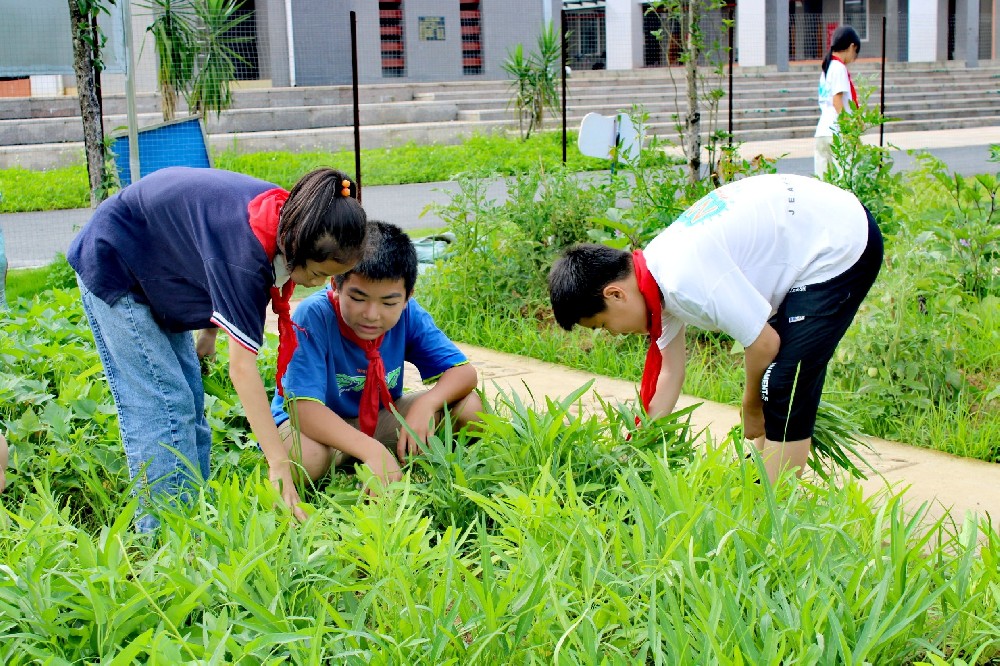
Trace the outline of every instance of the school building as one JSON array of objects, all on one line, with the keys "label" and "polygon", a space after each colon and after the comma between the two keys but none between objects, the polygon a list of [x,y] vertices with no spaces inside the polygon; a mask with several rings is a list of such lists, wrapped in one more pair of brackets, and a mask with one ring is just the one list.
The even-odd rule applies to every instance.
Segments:
[{"label": "school building", "polygon": [[[651,3],[636,0],[236,0],[241,21],[231,36],[238,58],[235,78],[242,87],[281,87],[346,85],[352,80],[350,11],[357,16],[358,72],[360,83],[402,83],[508,79],[503,65],[517,43],[532,52],[543,26],[565,15],[569,34],[567,62],[574,69],[628,70],[678,64],[681,55],[680,22]],[[727,46],[731,38],[736,64],[747,67],[772,66],[784,71],[791,62],[821,60],[832,32],[839,24],[852,24],[862,37],[862,59],[881,56],[884,17],[886,58],[892,62],[960,62],[970,66],[997,58],[999,0],[738,0],[703,18],[706,43]],[[48,96],[74,92],[68,11],[65,0],[0,0],[0,96]],[[155,49],[147,29],[154,19],[149,0],[133,0],[129,3],[132,44],[131,56],[126,49],[124,2],[120,0],[100,22],[108,38],[104,93],[124,92],[124,63],[132,57],[138,94],[157,91]],[[734,18],[732,35],[724,29],[723,20]],[[722,50],[712,59],[728,59]]]},{"label": "school building", "polygon": [[[823,59],[832,31],[840,24],[853,25],[862,39],[861,57],[881,57],[883,45],[883,17],[885,21],[885,49],[888,62],[931,62],[960,61],[974,67],[979,60],[997,59],[999,0],[739,0],[726,3],[726,7],[702,19],[707,41],[728,45],[729,36],[723,27],[723,18],[734,18],[733,45],[736,63],[743,66],[774,66],[782,70],[791,62]],[[569,62],[585,69],[632,69],[678,63],[680,55],[680,23],[650,3],[636,0],[564,0],[570,31]]]}]

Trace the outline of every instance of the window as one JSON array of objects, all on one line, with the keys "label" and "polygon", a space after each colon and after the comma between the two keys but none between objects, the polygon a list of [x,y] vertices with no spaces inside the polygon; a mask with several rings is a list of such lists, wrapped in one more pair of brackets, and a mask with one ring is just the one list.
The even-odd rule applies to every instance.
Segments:
[{"label": "window", "polygon": [[857,32],[863,42],[867,42],[869,38],[868,31],[868,0],[843,0],[843,24],[852,26]]},{"label": "window", "polygon": [[405,52],[405,46],[403,36],[403,13],[402,0],[384,0],[379,2],[379,12],[381,47],[381,61],[383,78],[396,78],[405,76],[406,71]]},{"label": "window", "polygon": [[482,34],[482,15],[479,1],[464,1],[460,3],[460,22],[463,75],[478,75],[483,73]]}]

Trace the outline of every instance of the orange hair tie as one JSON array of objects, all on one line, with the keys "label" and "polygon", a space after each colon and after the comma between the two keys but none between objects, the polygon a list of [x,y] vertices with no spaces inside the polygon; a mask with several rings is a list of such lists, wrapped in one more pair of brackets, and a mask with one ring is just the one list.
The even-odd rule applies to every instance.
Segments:
[{"label": "orange hair tie", "polygon": [[342,195],[345,197],[350,197],[350,181],[346,179],[341,182],[342,188]]}]

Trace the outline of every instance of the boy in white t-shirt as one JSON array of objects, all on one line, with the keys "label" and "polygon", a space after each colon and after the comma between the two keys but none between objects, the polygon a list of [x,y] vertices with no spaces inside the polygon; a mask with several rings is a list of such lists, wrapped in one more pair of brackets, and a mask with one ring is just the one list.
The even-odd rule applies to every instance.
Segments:
[{"label": "boy in white t-shirt", "polygon": [[861,47],[860,37],[851,26],[841,26],[833,33],[831,44],[823,61],[821,75],[818,87],[818,100],[821,114],[815,133],[814,171],[816,176],[822,178],[832,160],[831,144],[833,135],[838,131],[838,118],[841,113],[849,112],[859,105],[858,96],[847,66],[857,59]]},{"label": "boy in white t-shirt", "polygon": [[762,453],[772,482],[785,467],[805,467],[827,364],[880,270],[883,254],[882,236],[873,218],[853,194],[809,177],[771,174],[747,178],[719,188],[695,203],[643,250],[630,253],[600,245],[584,244],[571,247],[554,265],[549,276],[550,296],[556,321],[568,331],[576,324],[620,334],[639,333],[651,336],[640,393],[646,411],[653,419],[672,413],[682,389],[685,360],[684,325],[725,331],[745,347],[746,383],[742,405],[744,433]]}]

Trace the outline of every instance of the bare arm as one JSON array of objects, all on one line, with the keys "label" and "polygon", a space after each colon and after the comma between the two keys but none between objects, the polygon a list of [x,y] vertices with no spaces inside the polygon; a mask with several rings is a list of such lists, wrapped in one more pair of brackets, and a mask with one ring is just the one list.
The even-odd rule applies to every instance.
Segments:
[{"label": "bare arm", "polygon": [[763,404],[760,394],[760,388],[764,373],[777,355],[780,348],[780,338],[777,332],[769,324],[765,324],[761,332],[753,343],[745,349],[745,361],[746,381],[743,399],[743,414],[744,436],[748,439],[756,439],[764,434]]},{"label": "bare arm", "polygon": [[432,420],[438,412],[443,410],[446,405],[452,404],[464,398],[475,389],[478,383],[478,373],[473,365],[467,364],[452,367],[443,373],[431,389],[425,393],[412,404],[406,418],[407,423],[418,436],[415,440],[406,429],[401,429],[397,447],[398,460],[405,460],[407,455],[414,455],[421,452],[421,444],[425,443],[430,431]]},{"label": "bare arm", "polygon": [[303,434],[321,444],[338,450],[360,460],[386,483],[401,480],[401,474],[399,466],[389,450],[378,441],[353,427],[323,403],[312,400],[295,400],[288,409],[297,409],[298,424]]},{"label": "bare arm", "polygon": [[649,417],[654,420],[670,414],[674,409],[681,392],[685,374],[686,355],[685,340],[685,327],[682,328],[662,352],[662,365],[657,381],[656,390],[649,407]]},{"label": "bare arm", "polygon": [[835,109],[838,114],[842,113],[844,110],[844,100],[843,102],[844,92],[837,92],[833,97],[832,102]]},{"label": "bare arm", "polygon": [[229,346],[229,367],[230,375],[251,427],[269,465],[269,477],[297,518],[303,521],[307,516],[299,506],[300,499],[292,479],[289,456],[282,442],[271,414],[270,405],[257,365],[256,354],[233,342]]}]

